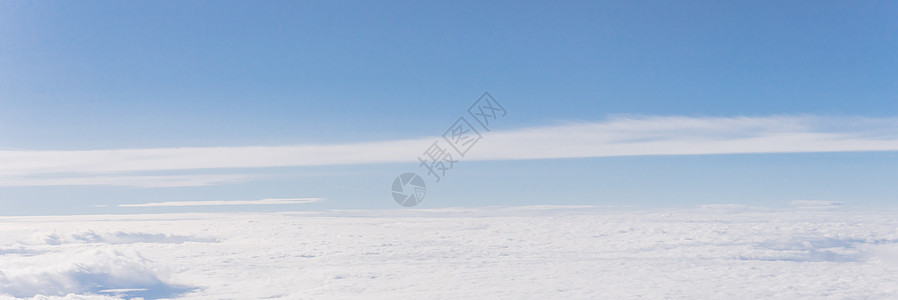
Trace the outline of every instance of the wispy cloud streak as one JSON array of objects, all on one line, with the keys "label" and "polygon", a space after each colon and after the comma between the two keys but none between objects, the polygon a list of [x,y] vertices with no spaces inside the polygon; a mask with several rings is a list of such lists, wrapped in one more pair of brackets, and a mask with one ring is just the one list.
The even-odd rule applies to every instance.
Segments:
[{"label": "wispy cloud streak", "polygon": [[775,116],[768,117],[706,118],[684,117],[659,117],[617,118],[604,122],[571,124],[562,126],[543,127],[496,133],[490,136],[488,142],[478,146],[471,159],[530,159],[653,155],[685,155],[759,153],[844,152],[877,151],[898,151],[898,118],[843,118],[807,116]]},{"label": "wispy cloud streak", "polygon": [[[813,116],[725,117],[619,117],[600,122],[589,122],[492,132],[478,143],[465,160],[507,160],[652,155],[700,155],[707,154],[898,151],[898,118],[827,117]],[[136,185],[125,179],[95,174],[126,174],[135,172],[231,168],[252,168],[413,162],[427,146],[439,137],[350,144],[288,146],[211,147],[69,151],[34,151],[0,150],[0,185],[91,184]],[[233,177],[198,179],[196,184],[225,183],[242,179]],[[70,176],[72,180],[56,178],[44,179],[45,174],[84,174],[84,176]],[[142,178],[151,181],[175,183],[164,178]]]},{"label": "wispy cloud streak", "polygon": [[119,207],[173,207],[196,206],[219,206],[242,205],[270,205],[299,204],[323,201],[323,198],[271,198],[273,199],[249,200],[221,201],[183,201],[161,202],[134,204],[120,204]]},{"label": "wispy cloud streak", "polygon": [[46,186],[79,185],[87,186],[96,185],[106,185],[136,187],[148,188],[153,187],[178,187],[205,186],[245,182],[250,180],[259,179],[260,175],[244,174],[198,174],[176,175],[160,175],[104,174],[100,175],[92,174],[80,174],[76,173],[50,177],[0,177],[0,186]]}]

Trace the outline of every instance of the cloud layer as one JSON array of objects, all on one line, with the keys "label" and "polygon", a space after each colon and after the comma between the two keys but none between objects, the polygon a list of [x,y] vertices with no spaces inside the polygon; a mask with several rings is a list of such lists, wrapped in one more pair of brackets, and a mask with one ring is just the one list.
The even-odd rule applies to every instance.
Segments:
[{"label": "cloud layer", "polygon": [[820,201],[799,201],[791,210],[723,204],[693,208],[641,210],[591,206],[556,206],[258,213],[157,214],[32,217],[0,217],[0,300],[13,296],[46,300],[42,295],[80,299],[143,298],[220,299],[422,299],[438,296],[455,299],[484,298],[537,299],[897,299],[898,225],[894,210],[818,209],[800,206],[827,204]]},{"label": "cloud layer", "polygon": [[[620,117],[600,122],[589,122],[501,131],[486,134],[467,155],[466,160],[501,160],[656,155],[685,155],[755,153],[841,152],[860,151],[898,151],[898,118],[826,117],[813,116],[717,117]],[[249,180],[254,176],[242,174],[150,175],[134,174],[140,172],[159,171],[365,164],[403,162],[413,162],[439,136],[426,138],[349,144],[287,146],[209,147],[67,151],[0,150],[0,186],[73,185],[170,186],[189,186],[228,183]]]}]

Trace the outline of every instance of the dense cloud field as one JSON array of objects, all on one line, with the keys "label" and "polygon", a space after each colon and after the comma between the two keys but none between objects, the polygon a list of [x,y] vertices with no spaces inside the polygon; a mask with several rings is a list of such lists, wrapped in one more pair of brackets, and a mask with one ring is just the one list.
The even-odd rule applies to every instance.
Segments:
[{"label": "dense cloud field", "polygon": [[532,207],[423,210],[124,215],[38,217],[0,217],[0,297],[93,299],[120,298],[250,299],[269,298],[307,299],[334,298],[396,299],[467,298],[719,298],[788,298],[898,298],[898,214],[893,211],[853,211],[815,207],[776,210],[721,204],[692,209],[646,210],[594,207]]}]

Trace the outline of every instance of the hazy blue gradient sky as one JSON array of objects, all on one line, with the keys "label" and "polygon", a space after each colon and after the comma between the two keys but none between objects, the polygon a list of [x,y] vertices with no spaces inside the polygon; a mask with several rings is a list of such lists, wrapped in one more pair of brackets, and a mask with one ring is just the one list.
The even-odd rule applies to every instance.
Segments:
[{"label": "hazy blue gradient sky", "polygon": [[[192,208],[186,210],[243,210],[397,208],[389,194],[390,182],[402,171],[422,172],[413,154],[406,162],[388,158],[314,166],[291,164],[241,167],[105,170],[91,169],[93,162],[49,172],[19,171],[17,163],[57,165],[42,158],[23,159],[16,155],[52,150],[88,150],[321,145],[418,139],[414,151],[421,152],[487,90],[507,108],[508,115],[494,124],[498,132],[583,124],[605,124],[619,119],[669,117],[652,126],[710,121],[694,134],[693,129],[646,133],[644,139],[698,142],[780,128],[781,124],[801,123],[783,130],[811,135],[861,127],[842,143],[895,141],[898,132],[898,48],[898,3],[891,1],[611,1],[524,2],[518,1],[376,1],[0,1],[0,151],[0,184],[0,215],[182,211],[186,208],[119,208],[118,203],[317,197],[328,199],[317,203],[258,207]],[[507,143],[489,146],[507,140],[487,134],[473,152],[483,149],[484,159],[462,160],[442,183],[428,182],[428,195],[421,207],[552,204],[683,206],[710,203],[782,205],[794,200],[828,200],[853,205],[893,206],[898,200],[898,148],[870,146],[863,151],[831,150],[833,145],[809,146],[810,150],[749,151],[745,154],[709,154],[683,150],[693,155],[532,155],[538,159],[496,159],[504,150],[529,151]],[[116,176],[196,176],[237,174],[246,178],[184,186],[152,187],[102,183],[78,184],[78,178],[101,176],[114,182]],[[749,118],[746,124],[720,129],[714,118]],[[63,176],[65,183],[21,184],[22,180],[41,180]],[[760,149],[767,144],[751,142],[745,149]]]}]

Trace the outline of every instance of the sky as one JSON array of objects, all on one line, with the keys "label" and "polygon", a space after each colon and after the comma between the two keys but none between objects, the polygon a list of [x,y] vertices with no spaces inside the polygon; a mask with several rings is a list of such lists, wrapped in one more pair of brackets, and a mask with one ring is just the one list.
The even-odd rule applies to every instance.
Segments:
[{"label": "sky", "polygon": [[[800,201],[833,201],[849,206],[894,206],[898,198],[898,32],[897,3],[888,1],[681,1],[571,1],[560,3],[454,1],[446,3],[334,1],[90,1],[0,1],[0,215],[80,214],[242,210],[403,209],[393,201],[390,190],[396,175],[411,171],[424,177],[428,191],[419,208],[508,205],[599,205],[663,207],[724,203],[777,206]],[[439,183],[417,161],[462,116],[482,135]],[[505,110],[485,129],[467,111],[487,91]],[[159,205],[201,201],[202,205]]]}]

